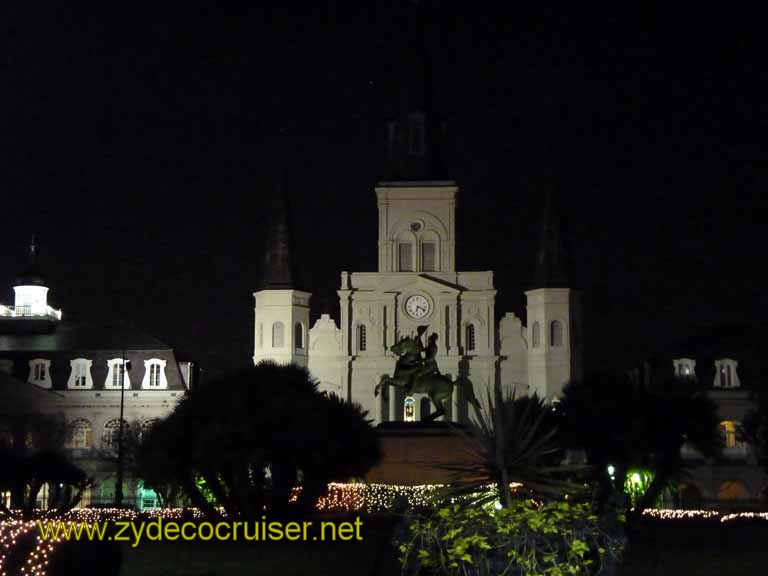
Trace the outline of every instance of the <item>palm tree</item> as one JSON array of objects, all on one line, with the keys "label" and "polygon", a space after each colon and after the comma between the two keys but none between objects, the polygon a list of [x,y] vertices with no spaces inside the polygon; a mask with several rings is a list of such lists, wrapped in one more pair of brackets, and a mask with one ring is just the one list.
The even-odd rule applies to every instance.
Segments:
[{"label": "palm tree", "polygon": [[[540,498],[558,498],[568,494],[575,497],[584,492],[584,483],[573,479],[585,475],[585,466],[575,465],[564,465],[563,460],[565,455],[557,440],[557,423],[553,407],[536,395],[517,397],[514,392],[504,396],[497,385],[492,396],[488,391],[488,413],[476,409],[473,429],[469,433],[456,430],[468,440],[473,463],[447,467],[458,476],[458,490],[452,490],[451,494],[477,495],[471,498],[477,505],[498,498],[503,506],[510,507],[514,497],[535,495]],[[513,483],[523,484],[521,492],[512,488]],[[494,485],[496,490],[490,493],[482,487]]]}]

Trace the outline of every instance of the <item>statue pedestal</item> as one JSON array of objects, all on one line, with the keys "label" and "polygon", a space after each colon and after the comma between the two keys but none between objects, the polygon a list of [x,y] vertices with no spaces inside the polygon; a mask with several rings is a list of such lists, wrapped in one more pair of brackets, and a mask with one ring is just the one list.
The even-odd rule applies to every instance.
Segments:
[{"label": "statue pedestal", "polygon": [[[415,423],[390,422],[379,425],[376,430],[380,437],[383,455],[381,463],[370,471],[365,479],[369,482],[405,485],[438,484],[448,484],[456,480],[456,472],[446,469],[445,466],[468,465],[480,466],[481,461],[476,455],[478,445],[470,438],[466,437],[470,432],[469,428],[444,422]],[[456,431],[459,426],[464,433]]]}]

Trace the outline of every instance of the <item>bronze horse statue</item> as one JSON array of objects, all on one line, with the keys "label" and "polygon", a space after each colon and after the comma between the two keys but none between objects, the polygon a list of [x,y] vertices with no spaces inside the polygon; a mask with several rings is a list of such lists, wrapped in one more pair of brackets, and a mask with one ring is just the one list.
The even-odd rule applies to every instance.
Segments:
[{"label": "bronze horse statue", "polygon": [[398,356],[394,376],[383,375],[375,388],[375,396],[378,396],[382,386],[394,386],[407,394],[416,393],[427,393],[436,410],[423,420],[432,421],[446,413],[444,402],[451,398],[454,384],[451,379],[439,373],[433,358],[423,359],[421,354],[422,350],[421,342],[411,336],[405,336],[390,349]]}]

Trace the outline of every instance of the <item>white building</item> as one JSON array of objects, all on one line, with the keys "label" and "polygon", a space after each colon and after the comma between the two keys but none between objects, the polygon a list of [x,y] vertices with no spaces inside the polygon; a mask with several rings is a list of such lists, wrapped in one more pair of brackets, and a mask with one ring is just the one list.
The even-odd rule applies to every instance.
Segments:
[{"label": "white building", "polygon": [[[63,434],[58,440],[70,458],[96,482],[84,496],[82,505],[113,502],[115,490],[115,454],[119,432],[122,395],[124,435],[146,430],[160,418],[165,417],[190,388],[195,368],[192,363],[179,361],[170,346],[126,324],[97,324],[62,319],[62,312],[48,305],[48,288],[39,271],[33,243],[30,267],[21,275],[14,286],[15,300],[13,305],[0,305],[0,443],[9,446],[25,441],[24,436],[30,431],[21,428],[35,427],[35,416],[44,416],[60,423]],[[143,489],[141,480],[127,474],[124,480],[125,501],[141,508],[157,504],[155,492]],[[55,500],[55,493],[48,494],[45,489],[39,498],[41,507],[47,506],[47,497]],[[10,493],[0,493],[3,502],[10,506]],[[33,429],[28,449],[36,450]]]},{"label": "white building", "polygon": [[[268,359],[307,366],[322,388],[363,406],[377,423],[424,419],[433,408],[424,394],[405,398],[392,389],[376,397],[373,391],[383,375],[393,375],[396,360],[390,348],[404,335],[415,334],[419,326],[428,325],[426,335],[437,334],[439,371],[457,381],[471,383],[474,395],[482,402],[494,384],[523,393],[536,393],[549,399],[556,397],[566,382],[581,375],[580,322],[576,293],[568,287],[554,213],[546,209],[534,285],[527,293],[527,326],[513,313],[498,314],[495,306],[496,290],[492,271],[464,271],[456,267],[456,202],[459,189],[453,181],[383,181],[375,188],[379,217],[378,251],[378,271],[341,273],[338,293],[341,313],[337,320],[324,313],[308,331],[311,293],[297,288],[292,270],[290,226],[285,208],[273,220],[263,288],[255,293],[255,328],[254,363]],[[456,384],[448,412],[450,420],[460,422],[468,419],[468,388]]]}]

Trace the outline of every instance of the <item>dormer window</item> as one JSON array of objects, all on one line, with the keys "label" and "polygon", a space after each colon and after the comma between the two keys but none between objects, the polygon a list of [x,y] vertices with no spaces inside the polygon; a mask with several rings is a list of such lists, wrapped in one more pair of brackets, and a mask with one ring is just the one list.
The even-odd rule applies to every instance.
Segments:
[{"label": "dormer window", "polygon": [[145,371],[142,383],[142,389],[167,389],[168,385],[165,373],[165,371],[167,360],[156,359],[144,360]]},{"label": "dormer window", "polygon": [[93,384],[91,373],[92,361],[84,358],[79,358],[70,361],[70,374],[67,386],[70,389],[93,389]]},{"label": "dormer window", "polygon": [[673,359],[673,367],[675,376],[679,378],[695,378],[695,371],[696,361],[688,358]]},{"label": "dormer window", "polygon": [[740,383],[737,372],[737,366],[738,364],[734,359],[719,359],[715,361],[715,374],[714,387],[723,388],[736,388],[740,387]]},{"label": "dormer window", "polygon": [[50,376],[50,367],[51,361],[44,359],[34,359],[29,362],[30,370],[28,381],[29,382],[45,388],[51,388],[52,384]]},{"label": "dormer window", "polygon": [[13,360],[7,359],[0,359],[0,373],[11,375],[13,372],[13,368],[14,364]]},{"label": "dormer window", "polygon": [[119,359],[112,359],[107,362],[108,366],[108,374],[105,383],[105,389],[121,389],[121,382],[124,389],[130,389],[130,379],[126,369],[128,362],[127,360]]}]

